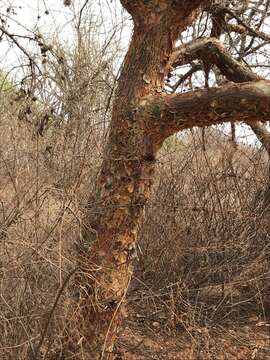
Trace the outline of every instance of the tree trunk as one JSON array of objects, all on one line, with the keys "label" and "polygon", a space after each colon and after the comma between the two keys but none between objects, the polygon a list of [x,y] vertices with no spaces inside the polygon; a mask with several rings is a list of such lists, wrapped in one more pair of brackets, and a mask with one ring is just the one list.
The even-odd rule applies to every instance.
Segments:
[{"label": "tree trunk", "polygon": [[198,7],[212,2],[205,0],[182,1],[178,0],[122,0],[122,4],[132,16],[134,23],[134,32],[119,81],[118,88],[115,98],[109,136],[100,173],[96,185],[96,194],[89,202],[89,209],[86,217],[84,234],[78,245],[80,272],[77,277],[78,293],[78,318],[80,333],[80,342],[88,352],[87,359],[112,359],[114,342],[118,327],[125,313],[123,305],[132,273],[132,260],[136,251],[137,233],[145,205],[150,195],[153,181],[156,154],[165,139],[177,131],[195,126],[206,126],[227,121],[257,120],[258,116],[263,121],[268,120],[270,113],[270,83],[266,81],[236,85],[232,84],[219,88],[192,92],[183,94],[167,95],[162,92],[164,80],[170,69],[173,59],[174,44],[178,36],[197,14]]},{"label": "tree trunk", "polygon": [[122,4],[132,15],[134,23],[134,32],[120,78],[114,104],[109,137],[100,174],[97,180],[96,195],[90,201],[89,208],[95,209],[87,214],[84,235],[78,245],[80,273],[77,277],[77,284],[80,288],[78,295],[79,309],[78,320],[80,324],[81,340],[88,349],[89,359],[113,359],[113,346],[118,326],[124,315],[123,307],[126,293],[132,273],[132,260],[136,250],[137,232],[143,213],[144,207],[150,195],[153,179],[156,153],[164,140],[158,131],[159,127],[136,110],[140,99],[151,94],[161,93],[165,76],[169,70],[169,59],[178,36],[192,20],[196,10],[204,1],[197,0],[190,2],[165,0],[161,1],[122,0]]}]

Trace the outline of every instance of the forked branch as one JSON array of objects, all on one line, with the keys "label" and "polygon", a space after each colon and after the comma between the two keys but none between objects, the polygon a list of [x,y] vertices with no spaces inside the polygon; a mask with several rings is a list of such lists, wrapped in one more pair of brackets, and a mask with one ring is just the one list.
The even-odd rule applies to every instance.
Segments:
[{"label": "forked branch", "polygon": [[[212,38],[200,38],[184,46],[174,53],[172,58],[175,66],[198,59],[206,61],[212,65],[216,65],[222,74],[229,80],[236,83],[240,83],[250,81],[255,81],[261,79],[261,77],[250,70],[232,57],[219,40]],[[270,133],[260,121],[261,119],[258,117],[257,121],[249,121],[249,118],[245,121],[251,128],[268,153],[270,154]]]}]

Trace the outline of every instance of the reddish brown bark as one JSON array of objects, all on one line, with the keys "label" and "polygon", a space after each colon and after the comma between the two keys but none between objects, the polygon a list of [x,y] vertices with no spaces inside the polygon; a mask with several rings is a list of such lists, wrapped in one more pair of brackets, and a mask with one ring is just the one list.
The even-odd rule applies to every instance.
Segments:
[{"label": "reddish brown bark", "polygon": [[178,35],[193,19],[199,6],[208,1],[147,0],[122,0],[123,4],[133,17],[134,23],[134,34],[125,61],[114,103],[110,132],[102,166],[96,186],[96,193],[88,207],[93,207],[86,217],[84,236],[78,245],[80,273],[77,278],[80,288],[78,301],[80,306],[78,316],[80,320],[81,342],[88,351],[88,359],[113,358],[113,345],[119,323],[124,315],[122,308],[132,272],[132,262],[137,240],[137,230],[143,215],[143,210],[151,192],[155,163],[155,157],[165,138],[182,129],[194,126],[205,126],[231,120],[259,119],[268,119],[270,111],[270,86],[268,82],[260,81],[252,84],[232,85],[223,88],[171,96],[161,94],[164,79],[170,69],[173,47]]},{"label": "reddish brown bark", "polygon": [[182,94],[166,95],[152,95],[142,98],[139,106],[137,110],[146,118],[149,123],[152,122],[156,129],[156,139],[161,142],[169,136],[179,131],[196,126],[201,127],[213,125],[225,122],[247,121],[253,122],[259,119],[263,122],[268,121],[270,113],[270,81],[262,80],[240,84],[227,84],[222,87],[196,91]]},{"label": "reddish brown bark", "polygon": [[134,34],[125,61],[114,103],[109,137],[100,174],[97,183],[97,192],[91,202],[95,208],[95,213],[89,211],[86,220],[86,228],[83,238],[79,244],[79,264],[82,271],[77,278],[77,283],[81,288],[79,296],[80,310],[78,316],[81,323],[81,340],[88,349],[89,359],[112,358],[113,344],[117,329],[123,315],[122,307],[132,272],[132,258],[135,251],[137,232],[143,213],[144,206],[150,195],[153,178],[156,154],[161,144],[157,125],[150,121],[137,110],[141,98],[149,95],[159,94],[162,90],[164,79],[170,68],[169,60],[177,37],[193,19],[199,6],[208,2],[201,0],[188,1],[172,0],[122,0],[122,4],[132,15],[134,23]]},{"label": "reddish brown bark", "polygon": [[89,212],[86,217],[84,235],[78,245],[80,273],[77,278],[77,285],[80,286],[78,316],[80,323],[80,342],[89,353],[83,356],[88,359],[113,359],[113,345],[119,324],[124,315],[123,306],[126,293],[132,273],[132,260],[135,250],[137,238],[137,230],[143,215],[144,207],[151,193],[155,164],[155,157],[165,138],[177,131],[194,126],[205,126],[226,121],[262,119],[268,119],[270,111],[270,86],[268,82],[260,81],[252,84],[230,85],[223,88],[170,96],[162,94],[163,82],[170,69],[174,44],[178,36],[196,15],[200,5],[205,5],[211,1],[149,0],[122,0],[122,4],[132,15],[134,23],[134,32],[119,81],[118,88],[114,102],[110,131],[103,162],[96,186],[96,193],[89,202]]}]

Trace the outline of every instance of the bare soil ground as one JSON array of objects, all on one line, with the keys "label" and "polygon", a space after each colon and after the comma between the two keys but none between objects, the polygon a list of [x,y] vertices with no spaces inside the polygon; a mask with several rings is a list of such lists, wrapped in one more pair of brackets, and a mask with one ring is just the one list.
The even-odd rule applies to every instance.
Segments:
[{"label": "bare soil ground", "polygon": [[117,359],[130,360],[162,360],[160,359],[177,360],[265,360],[270,359],[270,322],[262,321],[255,314],[251,314],[246,323],[241,325],[234,323],[231,318],[226,325],[221,325],[217,324],[211,327],[197,327],[184,328],[182,324],[174,322],[169,323],[166,315],[162,310],[153,308],[152,311],[146,306],[144,306],[145,302],[140,301],[136,303],[132,302],[129,305],[129,315],[126,321],[124,330],[118,340],[117,349],[118,352]]}]

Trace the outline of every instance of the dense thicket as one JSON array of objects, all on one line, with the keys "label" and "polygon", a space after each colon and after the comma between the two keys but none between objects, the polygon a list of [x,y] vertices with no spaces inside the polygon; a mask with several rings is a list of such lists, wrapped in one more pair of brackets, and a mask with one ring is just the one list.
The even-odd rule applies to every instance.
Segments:
[{"label": "dense thicket", "polygon": [[[119,38],[120,25],[112,29],[106,39],[100,23],[88,21],[89,11],[87,2],[80,8],[74,23],[74,44],[66,48],[59,39],[51,41],[42,37],[35,38],[39,54],[34,56],[21,82],[23,70],[4,75],[0,95],[0,185],[0,334],[0,358],[7,359],[61,358],[67,351],[82,360],[86,355],[81,330],[82,325],[77,315],[76,279],[78,246],[87,246],[84,235],[90,225],[86,218],[100,216],[100,206],[96,201],[97,179],[106,150],[112,107],[118,76],[119,60],[123,55]],[[233,330],[233,340],[242,342],[250,351],[249,355],[264,359],[270,356],[267,337],[258,345],[252,336],[254,326],[261,329],[264,337],[270,315],[269,291],[269,162],[268,129],[266,124],[248,123],[244,126],[223,126],[200,129],[186,130],[167,139],[155,157],[156,174],[151,197],[146,206],[144,220],[139,227],[139,244],[131,253],[135,268],[135,275],[128,292],[128,303],[132,314],[124,322],[125,326],[135,332],[145,331],[148,326],[163,334],[185,338],[186,343],[178,346],[179,355],[187,343],[194,349],[190,358],[215,359],[225,350],[212,341]],[[219,86],[228,80],[236,83],[268,77],[268,1],[233,2],[211,4],[183,35],[177,45],[174,66],[166,79],[164,92],[177,94],[199,88]],[[118,352],[127,350],[149,359],[152,355],[140,349],[140,345],[128,346],[125,340],[126,331],[118,340]],[[3,35],[15,41],[2,21]],[[211,41],[201,41],[202,37],[211,37]],[[249,327],[249,331],[242,332],[243,327]],[[142,80],[148,85],[148,76]],[[23,59],[28,63],[27,52]],[[98,269],[91,268],[92,274]]]}]

